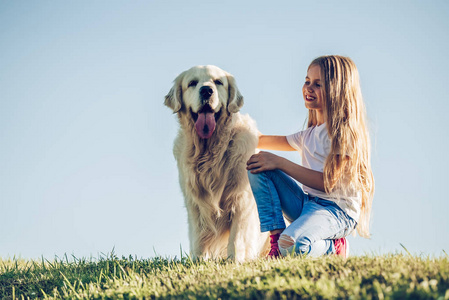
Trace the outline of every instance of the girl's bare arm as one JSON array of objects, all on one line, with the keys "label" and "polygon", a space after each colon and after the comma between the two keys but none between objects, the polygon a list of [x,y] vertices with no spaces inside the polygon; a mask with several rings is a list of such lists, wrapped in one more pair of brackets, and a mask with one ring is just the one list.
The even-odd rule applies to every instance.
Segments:
[{"label": "girl's bare arm", "polygon": [[297,150],[290,146],[290,145],[287,140],[286,136],[261,135],[259,137],[258,147],[257,148],[269,150],[286,151],[294,151]]}]

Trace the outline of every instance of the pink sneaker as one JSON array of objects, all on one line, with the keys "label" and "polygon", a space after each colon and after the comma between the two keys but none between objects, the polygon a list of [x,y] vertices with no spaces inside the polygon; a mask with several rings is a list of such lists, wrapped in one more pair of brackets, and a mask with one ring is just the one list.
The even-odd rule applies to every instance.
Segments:
[{"label": "pink sneaker", "polygon": [[347,238],[339,238],[341,239],[334,240],[335,255],[340,256],[344,257],[342,258],[347,258],[349,255],[349,244],[346,239]]},{"label": "pink sneaker", "polygon": [[280,236],[280,233],[276,234],[270,235],[270,239],[271,247],[270,251],[267,257],[267,258],[271,258],[274,259],[279,257],[280,255],[279,247],[278,244],[278,240]]}]

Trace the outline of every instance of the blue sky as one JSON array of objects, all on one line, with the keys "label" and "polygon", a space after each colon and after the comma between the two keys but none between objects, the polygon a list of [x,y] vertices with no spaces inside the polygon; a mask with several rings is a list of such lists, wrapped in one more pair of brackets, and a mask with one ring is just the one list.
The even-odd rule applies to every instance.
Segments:
[{"label": "blue sky", "polygon": [[[50,258],[66,254],[81,257],[97,256],[114,250],[119,255],[155,256],[179,256],[181,250],[188,252],[187,218],[179,186],[172,146],[178,126],[175,116],[162,103],[177,74],[194,65],[210,64],[217,65],[235,76],[246,103],[241,112],[251,114],[264,134],[290,134],[302,129],[307,115],[300,92],[308,65],[315,57],[326,54],[338,54],[352,57],[359,69],[363,93],[367,108],[373,145],[372,165],[376,181],[371,239],[350,238],[352,254],[377,254],[402,251],[401,243],[412,253],[438,255],[449,251],[449,199],[444,188],[449,181],[448,126],[445,120],[449,107],[449,17],[449,1],[378,1],[374,3],[355,1],[321,1],[315,4],[308,1],[193,1],[4,1],[0,3],[0,210],[0,257]],[[287,153],[289,159],[300,162],[298,153]]]}]

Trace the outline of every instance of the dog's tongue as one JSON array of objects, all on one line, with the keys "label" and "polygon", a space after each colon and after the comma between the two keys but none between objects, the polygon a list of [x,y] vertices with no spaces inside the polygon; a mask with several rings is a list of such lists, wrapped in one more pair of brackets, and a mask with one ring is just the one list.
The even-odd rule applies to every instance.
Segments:
[{"label": "dog's tongue", "polygon": [[214,113],[210,112],[206,113],[200,113],[198,114],[198,118],[195,124],[195,128],[199,136],[203,139],[207,139],[211,137],[215,129],[215,124],[216,126],[215,120]]}]

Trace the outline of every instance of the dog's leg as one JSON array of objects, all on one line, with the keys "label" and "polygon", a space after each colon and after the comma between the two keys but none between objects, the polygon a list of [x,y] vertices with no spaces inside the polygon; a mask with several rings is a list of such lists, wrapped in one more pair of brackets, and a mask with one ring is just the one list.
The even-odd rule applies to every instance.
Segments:
[{"label": "dog's leg", "polygon": [[201,217],[201,213],[197,206],[193,205],[187,206],[188,210],[189,228],[190,250],[192,258],[196,259],[201,258],[206,260],[211,259],[222,257],[219,251],[219,236],[212,230],[208,226]]},{"label": "dog's leg", "polygon": [[201,235],[200,237],[201,230],[199,212],[195,206],[191,205],[186,205],[187,208],[189,229],[190,252],[193,259],[196,259],[202,257],[203,251],[201,244]]},{"label": "dog's leg", "polygon": [[237,220],[240,216],[237,219],[235,214],[233,220],[231,227],[229,239],[227,248],[227,252],[228,258],[235,260],[237,262],[241,262],[245,261],[246,256],[245,254],[245,250],[243,246],[244,244],[244,238]]},{"label": "dog's leg", "polygon": [[237,201],[239,209],[235,209],[235,212],[232,218],[228,246],[228,257],[233,258],[236,262],[241,262],[254,259],[260,256],[261,252],[265,244],[266,236],[260,233],[260,226],[254,199],[253,201],[247,197],[240,197]]}]

